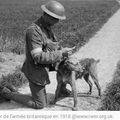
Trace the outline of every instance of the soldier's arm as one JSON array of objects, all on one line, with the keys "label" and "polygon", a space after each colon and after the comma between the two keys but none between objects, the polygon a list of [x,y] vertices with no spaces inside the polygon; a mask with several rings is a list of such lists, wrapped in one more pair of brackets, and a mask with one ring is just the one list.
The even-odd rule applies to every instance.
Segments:
[{"label": "soldier's arm", "polygon": [[56,62],[62,58],[62,51],[60,50],[53,51],[51,52],[49,51],[45,52],[42,50],[43,40],[41,33],[35,29],[29,29],[26,34],[27,34],[28,38],[29,36],[29,42],[28,40],[29,44],[29,49],[31,53],[31,55],[33,59],[35,62],[35,63],[46,64],[51,64]]}]

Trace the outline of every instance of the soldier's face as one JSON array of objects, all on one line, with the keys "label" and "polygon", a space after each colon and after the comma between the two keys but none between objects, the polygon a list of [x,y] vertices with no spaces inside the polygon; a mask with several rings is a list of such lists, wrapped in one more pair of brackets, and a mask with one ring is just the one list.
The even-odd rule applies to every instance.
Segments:
[{"label": "soldier's face", "polygon": [[47,23],[51,26],[52,26],[60,21],[59,20],[59,19],[53,17],[49,15],[45,14],[45,19]]},{"label": "soldier's face", "polygon": [[55,18],[50,16],[49,22],[51,26],[52,26],[57,23],[60,22],[58,21],[60,20]]}]

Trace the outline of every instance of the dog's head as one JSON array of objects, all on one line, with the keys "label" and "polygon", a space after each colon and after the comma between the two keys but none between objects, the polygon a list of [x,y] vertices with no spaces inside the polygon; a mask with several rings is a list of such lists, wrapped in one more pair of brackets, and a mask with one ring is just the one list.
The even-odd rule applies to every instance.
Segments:
[{"label": "dog's head", "polygon": [[58,71],[61,67],[62,66],[66,66],[65,61],[69,58],[65,57],[63,58],[59,61],[56,62],[55,66],[55,70]]},{"label": "dog's head", "polygon": [[84,69],[82,65],[81,67],[81,64],[80,64],[78,59],[74,57],[71,57],[69,58],[65,61],[65,65],[68,66],[66,67],[72,71],[76,71],[83,72]]},{"label": "dog's head", "polygon": [[76,71],[83,72],[84,69],[83,66],[82,67],[80,63],[79,65],[79,60],[77,58],[69,57],[64,59],[62,61],[56,65],[56,69],[59,70],[61,69],[65,71]]}]

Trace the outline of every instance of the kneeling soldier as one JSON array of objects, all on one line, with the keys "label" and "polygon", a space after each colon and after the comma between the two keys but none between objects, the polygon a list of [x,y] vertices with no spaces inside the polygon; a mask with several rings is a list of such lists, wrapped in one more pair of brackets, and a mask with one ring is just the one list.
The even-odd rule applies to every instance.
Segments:
[{"label": "kneeling soldier", "polygon": [[[29,81],[29,86],[31,91],[32,97],[30,97],[20,94],[21,93],[11,91],[9,88],[5,87],[1,90],[1,94],[4,98],[13,100],[20,103],[32,108],[39,109],[41,109],[47,106],[47,99],[45,86],[48,84],[50,84],[49,75],[48,76],[49,71],[51,71],[55,70],[53,64],[57,62],[62,59],[63,56],[67,54],[67,56],[70,52],[70,48],[68,49],[63,48],[61,49],[52,50],[52,51],[46,47],[49,45],[49,42],[54,44],[55,46],[59,47],[55,36],[52,30],[51,31],[51,26],[52,26],[60,21],[58,20],[62,20],[66,19],[64,7],[58,2],[56,1],[51,1],[41,6],[41,8],[43,11],[43,15],[36,21],[30,25],[26,31],[26,39],[25,37],[26,43],[26,59],[23,65],[22,70],[22,71],[25,75]],[[67,96],[70,94],[70,91],[66,89],[66,86],[63,82],[61,89],[60,94]]]}]

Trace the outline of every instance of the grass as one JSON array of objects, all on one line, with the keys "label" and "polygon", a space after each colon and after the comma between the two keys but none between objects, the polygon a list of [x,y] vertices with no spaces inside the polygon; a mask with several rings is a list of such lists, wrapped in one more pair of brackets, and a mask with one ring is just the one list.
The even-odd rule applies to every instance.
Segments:
[{"label": "grass", "polygon": [[[53,29],[58,39],[58,40],[62,40],[61,45],[71,47],[77,45],[80,47],[86,44],[89,40],[101,27],[116,11],[119,7],[118,3],[113,0],[109,1],[102,0],[100,1],[96,1],[92,0],[94,1],[61,1],[61,2],[65,7],[66,8],[66,12],[67,20],[63,21],[60,21],[59,24],[55,25]],[[34,21],[38,18],[39,18],[42,13],[40,6],[45,3],[45,0],[44,1],[36,0],[0,0],[0,17],[1,15],[0,22],[0,51],[3,52],[11,52],[19,54],[23,54],[24,53],[25,43],[24,39],[25,35],[25,31],[28,26]],[[16,69],[16,70],[13,74],[3,75],[1,78],[1,84],[3,85],[7,83],[14,85],[15,87],[19,87],[23,85],[23,84],[27,82],[27,80],[21,72],[20,69]]]},{"label": "grass", "polygon": [[120,110],[120,60],[117,65],[117,67],[115,73],[114,73],[112,82],[108,85],[105,92],[105,96],[102,101],[102,108],[101,106],[100,110],[105,110],[116,111]]},{"label": "grass", "polygon": [[15,72],[14,73],[10,73],[7,75],[2,75],[0,82],[0,86],[1,85],[3,86],[7,84],[10,85],[8,84],[12,85],[17,88],[21,87],[22,85],[28,82],[28,81],[24,75],[21,71],[19,67],[15,70]]},{"label": "grass", "polygon": [[[108,19],[119,7],[118,3],[113,0],[109,1],[105,0],[97,1],[92,0],[90,1],[72,1],[62,0],[64,1],[60,1],[65,7],[66,8],[66,12],[67,20],[63,21],[62,21],[53,28],[58,39],[58,40],[62,40],[61,45],[63,46],[67,46],[71,47],[79,44],[80,47],[84,45],[85,43],[89,41],[89,38],[93,36]],[[0,24],[0,51],[8,52],[13,52],[18,54],[22,54],[24,53],[25,41],[24,42],[25,32],[26,28],[34,21],[41,16],[42,12],[40,6],[46,2],[46,0],[18,0],[0,0],[0,17],[1,15]]]}]

